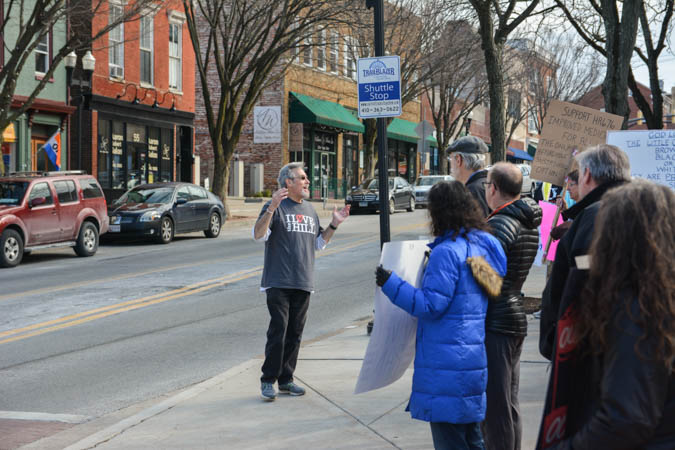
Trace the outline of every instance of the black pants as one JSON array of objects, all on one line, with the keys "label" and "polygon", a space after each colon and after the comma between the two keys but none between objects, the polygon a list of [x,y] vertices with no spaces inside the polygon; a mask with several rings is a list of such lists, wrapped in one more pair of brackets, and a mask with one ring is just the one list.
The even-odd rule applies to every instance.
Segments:
[{"label": "black pants", "polygon": [[524,338],[520,336],[512,336],[486,331],[485,343],[488,363],[487,406],[485,421],[481,424],[486,450],[520,450],[521,446],[522,428],[520,417],[518,395],[519,387],[520,359]]},{"label": "black pants", "polygon": [[261,381],[273,383],[278,380],[279,384],[285,384],[293,381],[293,375],[296,365],[303,331],[306,319],[309,303],[310,293],[304,290],[276,288],[270,288],[266,290],[268,308],[270,315],[270,322],[267,334],[267,342],[265,348],[265,359],[262,369]]}]

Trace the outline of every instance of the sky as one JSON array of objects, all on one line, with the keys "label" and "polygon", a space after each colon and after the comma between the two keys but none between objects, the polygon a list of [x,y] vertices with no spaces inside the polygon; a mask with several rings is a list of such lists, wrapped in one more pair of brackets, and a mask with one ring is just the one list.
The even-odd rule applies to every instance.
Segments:
[{"label": "sky", "polygon": [[[666,53],[665,49],[659,61],[659,78],[664,80],[664,91],[671,92],[671,88],[675,86],[675,56],[671,53],[667,53]],[[646,66],[640,59],[636,58],[632,61],[633,70],[637,81],[649,87],[649,74]]]}]

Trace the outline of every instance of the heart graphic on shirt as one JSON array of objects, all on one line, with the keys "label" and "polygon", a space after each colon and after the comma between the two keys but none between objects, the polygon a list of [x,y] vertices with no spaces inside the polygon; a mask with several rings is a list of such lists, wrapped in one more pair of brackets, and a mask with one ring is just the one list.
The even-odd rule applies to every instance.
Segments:
[{"label": "heart graphic on shirt", "polygon": [[296,217],[296,219],[298,223],[302,223],[304,218],[304,216],[300,214],[297,214]]}]

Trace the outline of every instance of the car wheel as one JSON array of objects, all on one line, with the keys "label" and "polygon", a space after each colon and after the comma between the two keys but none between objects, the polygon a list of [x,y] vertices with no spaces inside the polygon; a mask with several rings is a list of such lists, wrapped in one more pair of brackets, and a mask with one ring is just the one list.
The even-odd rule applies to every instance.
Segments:
[{"label": "car wheel", "polygon": [[0,267],[15,267],[20,263],[23,256],[23,242],[19,233],[12,229],[5,229],[0,238]]},{"label": "car wheel", "polygon": [[158,237],[159,242],[163,244],[167,244],[171,242],[173,238],[174,234],[174,230],[173,223],[170,217],[166,216],[161,219]]},{"label": "car wheel", "polygon": [[416,204],[415,206],[415,201],[413,197],[410,197],[409,201],[409,205],[407,209],[408,212],[412,212],[415,210]]},{"label": "car wheel", "polygon": [[395,210],[395,203],[394,199],[390,199],[389,204],[389,212],[390,214],[394,214]]},{"label": "car wheel", "polygon": [[95,225],[90,222],[84,222],[81,227],[79,235],[74,250],[78,256],[85,257],[93,256],[97,251],[99,240],[98,231]]},{"label": "car wheel", "polygon": [[209,238],[217,238],[221,230],[221,222],[220,215],[214,211],[209,218],[209,226],[204,232],[205,236]]}]

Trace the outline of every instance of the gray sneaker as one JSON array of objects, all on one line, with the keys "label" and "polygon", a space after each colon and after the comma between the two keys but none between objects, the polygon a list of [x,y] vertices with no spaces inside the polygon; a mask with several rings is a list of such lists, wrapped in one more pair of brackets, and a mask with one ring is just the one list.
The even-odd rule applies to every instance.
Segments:
[{"label": "gray sneaker", "polygon": [[299,386],[292,382],[287,383],[279,386],[279,394],[289,394],[293,396],[301,396],[305,394],[305,389]]},{"label": "gray sneaker", "polygon": [[274,401],[276,398],[277,393],[276,392],[274,388],[274,384],[272,383],[262,382],[261,385],[261,395],[263,399],[264,400],[268,402]]}]

